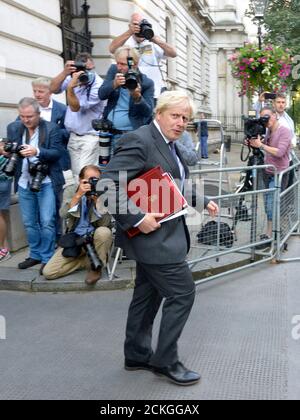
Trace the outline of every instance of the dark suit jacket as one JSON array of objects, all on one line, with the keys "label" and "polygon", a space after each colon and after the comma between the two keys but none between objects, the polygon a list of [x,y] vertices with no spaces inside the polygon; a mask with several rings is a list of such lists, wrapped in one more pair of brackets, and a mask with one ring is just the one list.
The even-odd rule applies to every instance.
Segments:
[{"label": "dark suit jacket", "polygon": [[[60,130],[54,123],[47,122],[41,119],[40,122],[40,133],[39,131],[40,139],[39,143],[40,153],[39,160],[43,163],[47,163],[49,166],[49,175],[56,193],[60,192],[65,182],[62,172],[60,161],[61,156],[64,150],[62,144]],[[20,145],[22,144],[25,127],[20,120],[7,125],[7,137],[11,142],[16,142]],[[19,178],[21,176],[23,160],[19,159],[17,166],[17,169],[15,177],[15,189],[17,192]]]},{"label": "dark suit jacket", "polygon": [[[142,126],[151,122],[152,121],[154,105],[154,82],[145,75],[140,73],[141,79],[142,97],[139,103],[134,102],[133,98],[130,98],[129,113],[129,119],[134,129],[137,129]],[[104,111],[103,117],[107,118],[109,114],[116,106],[120,96],[120,91],[124,88],[114,89],[113,87],[113,83],[118,72],[116,65],[112,65],[108,72],[105,80],[99,91],[99,96],[101,100],[109,100]]]},{"label": "dark suit jacket", "polygon": [[54,100],[53,101],[53,107],[52,111],[51,122],[55,123],[62,131],[62,138],[63,144],[67,144],[70,136],[70,133],[65,128],[64,121],[65,123],[65,117],[67,109],[67,106]]},{"label": "dark suit jacket", "polygon": [[[134,238],[129,239],[125,231],[134,226],[143,219],[144,215],[139,212],[138,214],[131,212],[131,214],[114,214],[118,225],[116,243],[120,247],[124,249],[128,257],[142,263],[160,265],[179,263],[184,262],[190,247],[190,239],[184,216],[162,224],[161,229],[149,235],[141,234]],[[148,126],[142,127],[136,131],[125,135],[119,140],[114,156],[105,171],[102,178],[103,188],[105,187],[105,179],[108,178],[114,181],[123,201],[126,194],[119,184],[119,171],[127,171],[128,175],[128,182],[155,167],[160,165],[164,171],[169,172],[176,179],[180,179],[180,173],[179,168],[166,142],[153,123]],[[189,174],[188,169],[180,153],[177,148],[177,153],[185,169],[187,178]],[[209,200],[205,199],[204,205],[207,206]],[[134,211],[137,209],[132,206]],[[189,200],[192,206],[192,200]]]},{"label": "dark suit jacket", "polygon": [[67,109],[66,105],[53,100],[53,107],[52,111],[51,122],[56,124],[59,128],[61,133],[62,139],[62,144],[64,148],[64,151],[61,157],[60,163],[64,171],[71,169],[71,161],[69,153],[67,147],[69,140],[70,135],[69,131],[65,127],[64,123],[65,121],[65,117]]}]

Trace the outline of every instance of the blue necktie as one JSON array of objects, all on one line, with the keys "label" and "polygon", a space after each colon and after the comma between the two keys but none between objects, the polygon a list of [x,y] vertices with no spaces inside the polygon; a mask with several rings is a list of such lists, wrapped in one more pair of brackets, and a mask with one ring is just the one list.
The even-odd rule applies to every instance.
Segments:
[{"label": "blue necktie", "polygon": [[174,159],[179,169],[180,174],[181,176],[181,172],[178,160],[178,156],[177,155],[175,146],[174,142],[170,142],[169,145],[171,151]]}]

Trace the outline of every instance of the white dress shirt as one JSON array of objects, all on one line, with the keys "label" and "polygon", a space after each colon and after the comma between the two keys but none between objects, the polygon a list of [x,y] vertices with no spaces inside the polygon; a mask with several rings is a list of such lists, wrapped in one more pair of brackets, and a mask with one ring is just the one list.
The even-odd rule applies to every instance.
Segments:
[{"label": "white dress shirt", "polygon": [[51,122],[53,106],[53,100],[51,99],[49,104],[48,107],[44,108],[45,107],[40,106],[41,118],[48,122]]}]

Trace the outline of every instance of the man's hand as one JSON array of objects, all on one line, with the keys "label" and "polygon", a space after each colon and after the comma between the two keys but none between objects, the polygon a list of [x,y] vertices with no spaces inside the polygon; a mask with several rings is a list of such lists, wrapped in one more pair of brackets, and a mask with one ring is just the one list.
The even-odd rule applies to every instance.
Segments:
[{"label": "man's hand", "polygon": [[254,148],[258,149],[262,147],[263,145],[262,140],[261,142],[261,138],[259,135],[258,138],[254,139],[251,139],[250,142],[249,141],[251,147]]},{"label": "man's hand", "polygon": [[84,180],[80,180],[79,188],[78,189],[77,194],[82,196],[88,194],[86,193],[91,192],[91,185],[87,179],[82,179]]},{"label": "man's hand", "polygon": [[138,226],[139,230],[146,235],[156,231],[157,230],[161,228],[161,225],[155,220],[164,217],[164,214],[147,214],[145,218],[142,223]]},{"label": "man's hand", "polygon": [[64,72],[66,76],[68,76],[74,73],[75,72],[76,72],[75,62],[73,61],[67,61],[65,65]]},{"label": "man's hand", "polygon": [[268,92],[264,92],[260,95],[259,100],[259,101],[263,103],[264,102],[266,101],[265,96],[265,94]]},{"label": "man's hand", "polygon": [[4,155],[4,149],[5,143],[4,142],[0,142],[0,155]]},{"label": "man's hand", "polygon": [[23,148],[24,149],[20,151],[21,156],[24,158],[30,158],[38,155],[38,150],[34,147],[30,145],[24,145]]},{"label": "man's hand", "polygon": [[131,96],[132,96],[135,102],[139,102],[141,98],[142,94],[141,96],[141,89],[142,91],[140,84],[138,84],[138,86],[135,90],[131,90],[129,91]]},{"label": "man's hand", "polygon": [[80,86],[79,76],[80,77],[83,73],[84,75],[84,71],[79,71],[81,72],[77,72],[73,73],[72,79],[69,84],[68,87],[73,89],[79,86]]},{"label": "man's hand", "polygon": [[215,217],[219,214],[219,208],[217,204],[215,202],[211,201],[210,201],[207,207],[207,209],[209,213],[210,217],[214,218]]},{"label": "man's hand", "polygon": [[139,34],[141,30],[139,22],[136,21],[130,24],[129,25],[129,30],[131,34],[131,35],[135,35]]},{"label": "man's hand", "polygon": [[124,74],[120,73],[117,73],[115,77],[114,84],[113,86],[115,90],[116,89],[117,89],[125,85],[126,81]]}]

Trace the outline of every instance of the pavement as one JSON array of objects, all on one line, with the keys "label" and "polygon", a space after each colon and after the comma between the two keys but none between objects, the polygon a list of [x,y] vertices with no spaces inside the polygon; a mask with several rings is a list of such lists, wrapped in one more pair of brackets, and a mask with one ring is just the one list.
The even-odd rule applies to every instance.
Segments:
[{"label": "pavement", "polygon": [[[46,293],[0,292],[0,374],[0,400],[35,400],[146,401],[157,401],[214,400],[300,400],[300,283],[297,275],[298,263],[276,265],[267,264],[199,286],[193,310],[179,342],[179,352],[182,362],[188,367],[201,373],[202,381],[193,387],[179,387],[149,372],[126,372],[123,367],[123,346],[127,312],[132,293],[131,289],[89,293]],[[299,238],[291,239],[288,257],[299,256],[300,250]],[[159,314],[154,327],[153,347],[157,339]]]}]

